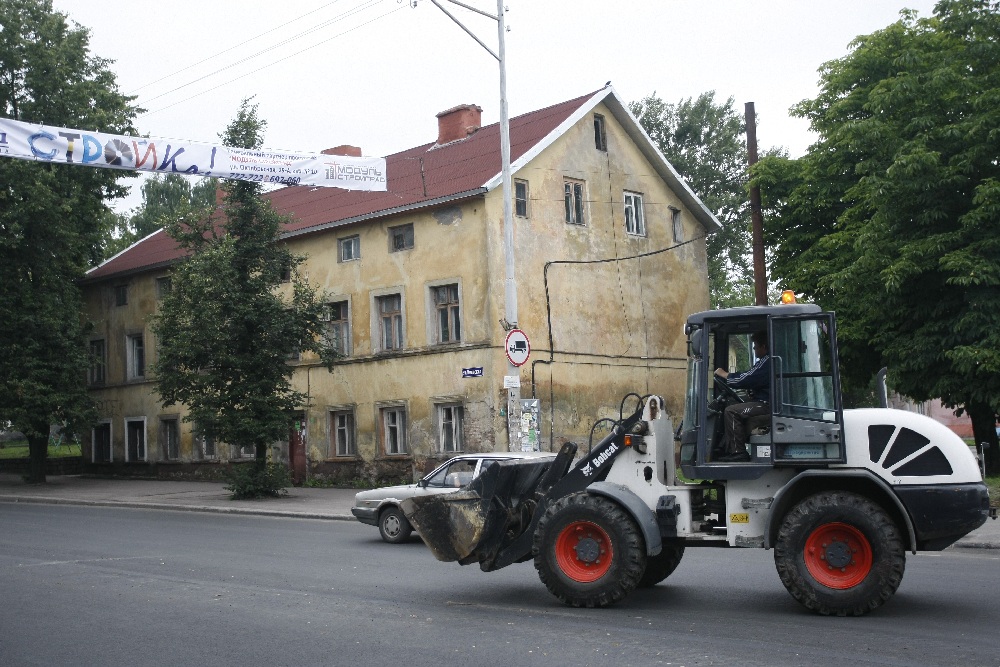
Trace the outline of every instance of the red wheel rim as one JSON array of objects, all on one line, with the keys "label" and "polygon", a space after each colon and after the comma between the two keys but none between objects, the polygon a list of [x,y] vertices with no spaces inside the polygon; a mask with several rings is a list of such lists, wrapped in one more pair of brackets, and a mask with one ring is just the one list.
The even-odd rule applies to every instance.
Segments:
[{"label": "red wheel rim", "polygon": [[840,590],[848,589],[861,583],[870,573],[873,563],[872,549],[868,540],[860,530],[845,523],[835,522],[817,527],[807,538],[804,551],[804,560],[807,570],[818,583],[830,588]]},{"label": "red wheel rim", "polygon": [[582,583],[588,583],[598,580],[608,572],[613,560],[613,551],[610,538],[602,528],[592,522],[576,521],[566,526],[560,533],[555,544],[555,555],[557,563],[562,572],[572,580]]}]

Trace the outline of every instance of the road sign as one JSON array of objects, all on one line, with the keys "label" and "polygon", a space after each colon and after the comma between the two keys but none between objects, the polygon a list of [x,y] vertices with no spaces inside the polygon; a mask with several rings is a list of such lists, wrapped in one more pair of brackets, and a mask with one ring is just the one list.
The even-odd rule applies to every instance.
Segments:
[{"label": "road sign", "polygon": [[530,344],[525,333],[518,329],[512,329],[507,335],[505,343],[505,349],[506,355],[511,364],[515,366],[520,366],[527,362],[530,352]]}]

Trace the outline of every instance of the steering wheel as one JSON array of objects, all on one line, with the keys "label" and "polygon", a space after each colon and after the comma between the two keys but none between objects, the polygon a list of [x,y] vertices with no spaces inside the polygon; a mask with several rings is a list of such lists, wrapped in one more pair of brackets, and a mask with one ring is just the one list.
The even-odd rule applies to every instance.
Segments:
[{"label": "steering wheel", "polygon": [[724,379],[717,375],[713,375],[715,385],[723,394],[737,402],[745,402],[744,398],[731,387],[727,383]]}]

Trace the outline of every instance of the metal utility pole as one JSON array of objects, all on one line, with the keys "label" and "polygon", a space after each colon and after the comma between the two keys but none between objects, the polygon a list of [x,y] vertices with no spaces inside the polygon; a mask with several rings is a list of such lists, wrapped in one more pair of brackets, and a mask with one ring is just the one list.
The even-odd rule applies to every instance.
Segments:
[{"label": "metal utility pole", "polygon": [[[755,305],[767,305],[767,282],[763,235],[762,207],[759,187],[753,185],[750,189],[751,212],[752,220],[752,242],[755,292]],[[745,107],[745,118],[747,138],[748,166],[752,167],[758,160],[754,102],[746,102]]]},{"label": "metal utility pole", "polygon": [[[506,90],[505,21],[503,0],[497,0],[497,12],[495,16],[457,0],[430,0],[433,4],[451,19],[499,62],[500,101],[500,112],[503,212],[503,232],[505,263],[505,304],[504,327],[507,331],[517,328],[518,314],[514,254],[512,194],[510,155],[509,117]],[[496,21],[498,30],[498,48],[496,53],[442,5],[441,1],[448,2]],[[507,387],[508,450],[520,449],[514,443],[514,435],[520,429],[521,413],[521,393],[519,383],[520,371],[508,357],[506,377],[517,378],[518,387]]]}]

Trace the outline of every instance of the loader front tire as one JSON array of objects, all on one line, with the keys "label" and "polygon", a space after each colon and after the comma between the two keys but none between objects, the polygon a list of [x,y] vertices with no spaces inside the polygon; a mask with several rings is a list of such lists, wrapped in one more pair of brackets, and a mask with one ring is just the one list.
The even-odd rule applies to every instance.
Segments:
[{"label": "loader front tire", "polygon": [[786,515],[779,531],[774,553],[776,567],[781,581],[793,598],[807,608],[824,615],[859,616],[878,608],[892,597],[901,582],[905,567],[905,552],[899,528],[886,512],[878,504],[863,496],[854,493],[833,491],[820,493],[805,498]]},{"label": "loader front tire", "polygon": [[645,545],[638,527],[628,512],[607,498],[580,492],[563,497],[552,503],[539,521],[534,537],[533,550],[535,566],[541,580],[552,594],[565,603],[575,607],[604,607],[620,601],[636,588],[646,567]]},{"label": "loader front tire", "polygon": [[645,571],[640,579],[638,586],[643,589],[654,586],[671,575],[680,563],[684,553],[685,547],[680,543],[670,543],[665,541],[659,554],[655,556],[647,556],[647,562]]}]

